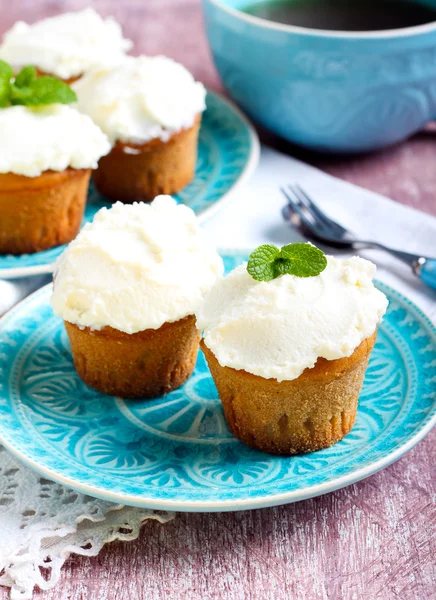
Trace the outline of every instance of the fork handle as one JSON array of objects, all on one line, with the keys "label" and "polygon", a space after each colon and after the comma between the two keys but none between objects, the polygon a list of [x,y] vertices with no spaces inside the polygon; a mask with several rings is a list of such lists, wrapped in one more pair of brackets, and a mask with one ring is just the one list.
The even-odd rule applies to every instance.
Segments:
[{"label": "fork handle", "polygon": [[378,242],[370,241],[363,241],[359,240],[354,243],[363,244],[370,248],[379,249],[386,251],[412,268],[417,275],[416,269],[427,260],[433,260],[422,257],[419,255],[392,248]]},{"label": "fork handle", "polygon": [[414,271],[417,276],[426,284],[436,290],[436,259],[419,258],[416,263],[414,267]]},{"label": "fork handle", "polygon": [[367,247],[381,249],[388,252],[403,262],[409,265],[417,276],[423,283],[436,290],[436,259],[423,257],[403,251],[391,248],[377,242],[368,241],[364,242],[359,240],[354,242],[355,243],[363,244]]}]

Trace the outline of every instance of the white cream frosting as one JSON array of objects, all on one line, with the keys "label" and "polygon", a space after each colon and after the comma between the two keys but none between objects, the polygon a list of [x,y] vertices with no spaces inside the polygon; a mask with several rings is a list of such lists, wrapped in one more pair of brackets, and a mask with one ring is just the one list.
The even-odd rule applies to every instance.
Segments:
[{"label": "white cream frosting", "polygon": [[78,76],[97,66],[110,64],[118,61],[132,46],[131,42],[123,38],[120,25],[111,17],[104,19],[90,7],[82,11],[63,14],[39,21],[31,25],[19,21],[5,34],[0,50],[0,58],[8,62],[16,70],[31,64],[48,73],[64,79]]},{"label": "white cream frosting", "polygon": [[193,125],[197,115],[205,109],[205,87],[195,80],[186,68],[169,58],[162,56],[142,57],[127,57],[116,67],[94,70],[73,85],[78,97],[79,110],[90,116],[108,136],[112,142],[119,140],[123,142],[143,143],[156,138],[167,141],[172,134]]},{"label": "white cream frosting", "polygon": [[69,167],[77,169],[96,168],[99,159],[110,151],[110,144],[106,136],[93,122],[89,117],[66,105],[55,104],[38,108],[29,108],[22,106],[14,106],[0,110],[0,173],[13,173],[30,177],[35,177],[47,170],[62,171]]},{"label": "white cream frosting", "polygon": [[125,205],[118,202],[110,209],[103,208],[97,214],[91,224],[86,225],[58,260],[55,272],[54,289],[51,301],[55,314],[74,324],[99,329],[108,326],[130,334],[147,329],[157,329],[166,322],[174,322],[194,313],[198,309],[203,297],[223,271],[222,261],[216,251],[209,246],[192,210],[184,205],[179,205],[169,196],[158,196],[151,204],[137,203]]},{"label": "white cream frosting", "polygon": [[313,368],[319,356],[331,360],[350,356],[363,340],[372,335],[386,310],[388,302],[384,294],[375,288],[372,281],[376,268],[371,262],[358,257],[343,260],[329,257],[327,267],[318,277],[302,278],[286,275],[268,282],[257,282],[246,272],[246,265],[239,266],[225,278],[218,280],[206,297],[197,315],[198,327],[204,329],[204,342],[214,354],[221,365],[248,372],[268,379],[273,378],[279,381],[296,379],[306,368]]}]

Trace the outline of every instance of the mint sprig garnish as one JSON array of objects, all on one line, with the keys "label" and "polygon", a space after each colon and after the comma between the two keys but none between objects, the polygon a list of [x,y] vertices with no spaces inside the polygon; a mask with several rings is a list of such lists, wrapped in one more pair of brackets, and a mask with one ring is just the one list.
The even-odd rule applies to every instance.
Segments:
[{"label": "mint sprig garnish", "polygon": [[11,80],[13,76],[13,71],[11,67],[5,62],[0,60],[0,107],[4,107],[9,105],[9,101],[11,84]]},{"label": "mint sprig garnish", "polygon": [[[24,89],[29,91],[30,95],[22,96],[18,104],[33,106],[37,106],[53,104],[57,103],[62,104],[69,104],[76,101],[77,97],[75,93],[70,87],[60,80],[47,76],[43,76],[38,78],[37,78]],[[23,88],[18,89],[23,90]]]},{"label": "mint sprig garnish", "polygon": [[270,281],[278,276],[275,266],[280,254],[279,249],[275,246],[266,244],[260,246],[250,254],[247,269],[248,273],[255,279],[259,281]]},{"label": "mint sprig garnish", "polygon": [[36,67],[32,66],[25,66],[19,73],[15,79],[14,83],[16,87],[21,88],[30,86],[37,77]]},{"label": "mint sprig garnish", "polygon": [[290,265],[289,269],[287,273],[300,277],[311,277],[319,275],[327,267],[327,260],[324,252],[312,244],[304,243],[294,243],[282,247],[281,254],[285,261],[289,261]]},{"label": "mint sprig garnish", "polygon": [[248,273],[257,281],[269,281],[286,274],[293,275],[299,277],[311,277],[316,276],[322,272],[327,266],[327,260],[325,254],[318,248],[310,244],[304,243],[295,243],[284,246],[280,249],[273,245],[266,244],[260,246],[250,254],[247,266]]},{"label": "mint sprig garnish", "polygon": [[69,104],[78,100],[74,91],[66,84],[60,80],[49,76],[45,76],[37,77],[36,69],[32,66],[24,67],[14,79],[12,68],[5,62],[0,60],[0,108],[17,105],[34,106],[40,106],[54,104],[58,103],[63,104]]}]

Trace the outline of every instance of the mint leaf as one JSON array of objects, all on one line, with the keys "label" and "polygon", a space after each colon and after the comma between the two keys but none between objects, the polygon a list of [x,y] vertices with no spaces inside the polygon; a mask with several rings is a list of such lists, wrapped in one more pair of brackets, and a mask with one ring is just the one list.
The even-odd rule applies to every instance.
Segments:
[{"label": "mint leaf", "polygon": [[269,281],[277,277],[276,271],[274,267],[276,259],[279,258],[280,252],[278,248],[272,245],[261,245],[250,254],[247,266],[248,273],[257,281]]},{"label": "mint leaf", "polygon": [[7,107],[10,103],[10,96],[11,80],[13,76],[13,71],[11,67],[4,61],[0,60],[0,107]]},{"label": "mint leaf", "polygon": [[25,66],[19,73],[15,79],[14,85],[19,88],[28,87],[37,77],[37,73],[35,67],[31,66]]},{"label": "mint leaf", "polygon": [[278,277],[282,275],[289,274],[290,271],[292,267],[291,263],[292,262],[287,259],[281,258],[280,256],[275,260],[274,265],[275,277]]},{"label": "mint leaf", "polygon": [[11,84],[10,93],[10,101],[13,105],[20,104],[25,104],[25,100],[33,96],[33,92],[30,86],[36,80],[37,74],[35,67],[31,66],[27,66],[22,69],[15,79],[15,81]]},{"label": "mint leaf", "polygon": [[9,80],[13,77],[13,71],[10,65],[4,61],[0,59],[0,76],[1,78],[5,78]]},{"label": "mint leaf", "polygon": [[32,66],[28,66],[23,68],[14,80],[13,77],[13,71],[9,64],[0,59],[0,109],[12,105],[40,106],[58,103],[67,104],[77,101],[77,97],[75,93],[67,84],[53,77],[45,76],[38,78],[36,69]]},{"label": "mint leaf", "polygon": [[327,266],[327,260],[325,254],[318,248],[310,244],[304,243],[294,243],[282,247],[280,253],[280,257],[289,261],[290,263],[289,269],[286,273],[301,277],[311,277],[316,276],[322,272]]},{"label": "mint leaf", "polygon": [[32,96],[32,90],[28,87],[17,87],[15,83],[12,83],[10,87],[10,103],[13,105],[22,104],[26,103],[21,101]]},{"label": "mint leaf", "polygon": [[269,281],[281,276],[288,274],[300,277],[312,277],[321,273],[327,267],[327,260],[325,254],[319,249],[311,244],[303,243],[297,243],[284,246],[280,250],[276,247],[272,245],[264,245],[260,246],[250,254],[247,266],[248,273],[257,281]]},{"label": "mint leaf", "polygon": [[27,88],[31,93],[28,95],[26,94],[21,97],[14,97],[14,104],[18,104],[30,106],[38,106],[58,103],[63,104],[68,104],[77,101],[77,97],[74,91],[65,83],[57,79],[47,76],[43,76],[33,80]]}]

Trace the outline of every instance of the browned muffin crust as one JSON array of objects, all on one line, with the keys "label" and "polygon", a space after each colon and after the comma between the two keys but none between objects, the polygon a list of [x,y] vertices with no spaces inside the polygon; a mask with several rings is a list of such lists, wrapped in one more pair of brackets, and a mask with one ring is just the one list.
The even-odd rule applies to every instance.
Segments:
[{"label": "browned muffin crust", "polygon": [[97,169],[94,174],[95,185],[100,192],[108,198],[114,201],[119,200],[126,203],[137,201],[151,201],[160,194],[175,194],[185,187],[194,178],[197,155],[198,137],[201,119],[199,114],[192,127],[173,134],[166,143],[158,138],[141,145],[117,142],[109,154],[101,158]]},{"label": "browned muffin crust", "polygon": [[166,323],[156,330],[150,329],[132,334],[125,333],[111,327],[106,327],[100,330],[93,330],[88,327],[82,328],[65,321],[66,330],[70,341],[75,367],[82,380],[90,386],[104,393],[125,398],[146,397],[151,398],[163,395],[181,386],[191,376],[197,357],[200,337],[194,316],[189,316],[173,323]]},{"label": "browned muffin crust", "polygon": [[91,170],[67,168],[64,172],[46,171],[37,177],[28,177],[9,173],[0,175],[0,254],[13,254],[32,253],[70,242],[77,234],[80,228],[85,207]]},{"label": "browned muffin crust", "polygon": [[248,445],[270,453],[288,455],[315,451],[333,445],[345,436],[352,428],[355,420],[359,396],[370,354],[376,339],[376,331],[372,336],[363,341],[350,357],[330,361],[320,357],[314,367],[306,370],[295,380],[280,382],[254,375],[245,371],[221,366],[213,353],[202,340],[201,347],[205,355],[220,396],[229,428],[236,437]]}]

